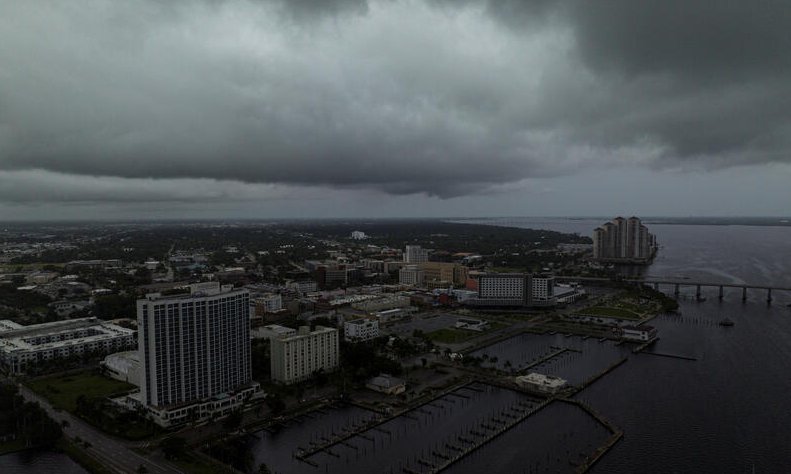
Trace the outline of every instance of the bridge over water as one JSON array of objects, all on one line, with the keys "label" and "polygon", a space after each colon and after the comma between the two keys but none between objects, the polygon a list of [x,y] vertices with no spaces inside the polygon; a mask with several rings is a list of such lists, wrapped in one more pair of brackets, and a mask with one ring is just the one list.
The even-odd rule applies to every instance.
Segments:
[{"label": "bridge over water", "polygon": [[724,298],[724,288],[738,288],[742,290],[742,301],[747,301],[748,290],[757,290],[765,292],[767,302],[771,304],[773,291],[778,291],[791,292],[791,287],[783,287],[767,285],[760,285],[745,283],[727,283],[704,281],[700,281],[689,279],[679,279],[659,277],[632,278],[614,279],[608,278],[588,277],[556,276],[556,280],[568,281],[593,282],[621,282],[652,285],[655,289],[659,290],[661,285],[673,286],[675,295],[678,296],[682,287],[696,287],[696,297],[701,298],[701,289],[707,287],[718,288],[718,295],[719,299]]}]

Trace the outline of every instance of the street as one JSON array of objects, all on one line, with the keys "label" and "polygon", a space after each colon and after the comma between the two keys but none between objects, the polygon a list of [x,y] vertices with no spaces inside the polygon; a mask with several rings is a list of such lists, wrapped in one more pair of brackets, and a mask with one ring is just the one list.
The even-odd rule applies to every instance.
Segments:
[{"label": "street", "polygon": [[153,474],[176,473],[183,472],[169,465],[166,466],[153,461],[133,451],[121,442],[105,434],[78,418],[64,411],[56,411],[44,398],[39,396],[29,389],[19,384],[18,387],[20,395],[27,401],[36,402],[46,411],[51,418],[60,424],[64,420],[69,424],[64,429],[64,435],[72,439],[76,437],[88,442],[91,446],[84,449],[108,468],[119,473],[135,473],[142,464],[148,472]]}]

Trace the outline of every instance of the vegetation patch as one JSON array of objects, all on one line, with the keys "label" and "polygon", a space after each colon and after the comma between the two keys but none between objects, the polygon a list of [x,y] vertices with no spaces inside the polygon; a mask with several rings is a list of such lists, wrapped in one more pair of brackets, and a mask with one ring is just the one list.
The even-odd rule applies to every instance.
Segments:
[{"label": "vegetation patch", "polygon": [[436,342],[450,344],[464,342],[483,333],[468,331],[452,328],[444,328],[427,333],[427,337]]},{"label": "vegetation patch", "polygon": [[588,316],[597,316],[621,319],[631,319],[636,320],[641,318],[641,315],[629,309],[616,307],[600,306],[594,306],[580,311],[578,314]]},{"label": "vegetation patch", "polygon": [[48,400],[56,408],[76,413],[77,407],[77,399],[81,396],[88,398],[104,398],[129,392],[135,389],[135,386],[128,383],[115,380],[101,375],[93,371],[86,371],[81,373],[51,376],[29,381],[25,384],[31,389]]}]

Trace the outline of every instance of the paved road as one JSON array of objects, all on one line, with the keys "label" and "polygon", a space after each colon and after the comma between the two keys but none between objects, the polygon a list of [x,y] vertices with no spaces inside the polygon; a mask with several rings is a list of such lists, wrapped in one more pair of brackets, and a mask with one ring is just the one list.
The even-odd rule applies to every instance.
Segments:
[{"label": "paved road", "polygon": [[93,445],[86,449],[105,466],[118,473],[135,473],[140,465],[144,465],[149,473],[155,474],[176,473],[182,472],[169,465],[164,465],[153,461],[131,450],[121,442],[110,437],[78,418],[64,411],[57,411],[44,399],[26,387],[18,385],[20,395],[27,401],[36,402],[58,423],[66,420],[69,426],[64,429],[64,433],[70,438],[79,437]]}]

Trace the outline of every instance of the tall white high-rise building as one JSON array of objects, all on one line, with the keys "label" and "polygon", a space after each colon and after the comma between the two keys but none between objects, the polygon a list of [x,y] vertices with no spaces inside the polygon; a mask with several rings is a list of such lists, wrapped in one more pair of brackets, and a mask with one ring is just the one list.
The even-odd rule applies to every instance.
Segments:
[{"label": "tall white high-rise building", "polygon": [[428,262],[428,250],[423,248],[418,245],[406,245],[404,253],[404,262],[411,264],[419,264]]},{"label": "tall white high-rise building", "polygon": [[202,406],[199,414],[186,409],[172,411],[178,407],[184,407],[211,399],[217,400],[220,395],[233,397],[229,405],[240,401],[236,395],[244,392],[248,397],[251,383],[249,295],[246,289],[235,289],[230,285],[220,287],[216,282],[190,285],[190,294],[168,296],[155,293],[137,301],[138,323],[138,342],[143,375],[141,379],[141,402],[157,411],[163,425],[172,425],[177,420],[200,418],[215,406]]},{"label": "tall white high-rise building", "polygon": [[596,260],[617,262],[640,263],[647,263],[652,259],[657,249],[656,239],[641,222],[640,218],[634,217],[627,219],[618,217],[594,230],[593,235],[593,258]]},{"label": "tall white high-rise building", "polygon": [[297,334],[285,335],[271,339],[271,376],[274,381],[289,384],[307,380],[319,371],[329,372],[335,369],[339,363],[339,345],[337,329],[318,326],[311,332],[308,326],[299,327]]}]

